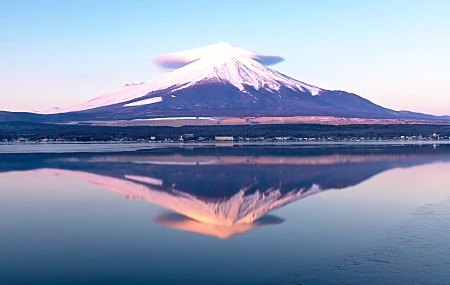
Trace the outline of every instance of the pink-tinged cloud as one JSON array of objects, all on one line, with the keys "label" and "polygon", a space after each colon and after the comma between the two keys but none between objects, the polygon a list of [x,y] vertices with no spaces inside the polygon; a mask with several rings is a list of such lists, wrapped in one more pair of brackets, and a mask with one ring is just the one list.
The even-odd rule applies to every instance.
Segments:
[{"label": "pink-tinged cloud", "polygon": [[267,55],[258,53],[227,43],[221,43],[211,45],[195,49],[173,53],[161,56],[154,59],[154,63],[158,66],[163,68],[172,69],[180,68],[203,58],[210,58],[212,59],[225,57],[240,58],[251,58],[266,66],[273,65],[283,61],[282,57],[274,55]]}]

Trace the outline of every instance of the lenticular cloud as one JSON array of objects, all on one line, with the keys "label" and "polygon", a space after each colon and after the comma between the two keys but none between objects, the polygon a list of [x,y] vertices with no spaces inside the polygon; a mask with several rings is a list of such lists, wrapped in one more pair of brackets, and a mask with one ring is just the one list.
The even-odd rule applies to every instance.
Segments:
[{"label": "lenticular cloud", "polygon": [[162,68],[173,69],[177,69],[196,61],[206,58],[216,59],[224,57],[233,58],[251,58],[264,65],[273,65],[283,61],[284,60],[281,56],[260,54],[228,43],[220,43],[203,47],[195,49],[167,54],[154,59],[154,63]]}]

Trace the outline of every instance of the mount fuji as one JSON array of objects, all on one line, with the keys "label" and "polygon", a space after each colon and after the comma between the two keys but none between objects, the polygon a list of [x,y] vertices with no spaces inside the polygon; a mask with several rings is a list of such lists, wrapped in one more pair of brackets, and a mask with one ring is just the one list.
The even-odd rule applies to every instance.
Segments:
[{"label": "mount fuji", "polygon": [[[9,116],[49,122],[80,121],[136,120],[155,120],[192,118],[197,119],[201,118],[208,119],[219,117],[245,118],[252,117],[278,117],[317,116],[372,119],[427,120],[448,120],[449,118],[404,111],[396,111],[382,107],[357,95],[343,91],[327,90],[289,77],[269,67],[283,60],[277,56],[260,54],[226,43],[216,44],[192,50],[170,54],[155,59],[155,63],[161,67],[175,69],[155,79],[146,82],[127,84],[119,89],[78,105],[66,108],[54,108],[35,114],[27,113],[23,114],[13,113]],[[0,119],[8,116],[0,113]]]}]

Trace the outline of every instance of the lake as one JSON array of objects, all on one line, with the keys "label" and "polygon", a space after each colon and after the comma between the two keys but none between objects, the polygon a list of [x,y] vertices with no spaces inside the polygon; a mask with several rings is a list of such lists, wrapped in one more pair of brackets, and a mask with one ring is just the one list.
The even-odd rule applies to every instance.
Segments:
[{"label": "lake", "polygon": [[16,146],[0,145],[0,284],[304,284],[450,284],[450,144],[334,144],[222,145],[163,145],[151,146],[78,145]]}]

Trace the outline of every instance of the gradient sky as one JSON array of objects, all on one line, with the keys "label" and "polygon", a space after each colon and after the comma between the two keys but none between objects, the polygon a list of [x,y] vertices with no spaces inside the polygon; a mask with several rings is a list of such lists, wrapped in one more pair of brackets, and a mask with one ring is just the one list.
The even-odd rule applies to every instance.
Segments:
[{"label": "gradient sky", "polygon": [[146,81],[165,73],[151,62],[153,58],[171,52],[185,50],[224,41],[262,53],[282,56],[287,60],[273,67],[282,73],[322,88],[343,90],[356,93],[380,105],[399,110],[405,109],[436,114],[450,114],[450,1],[444,0],[401,1],[387,0],[365,1],[356,0],[278,1],[249,0],[231,1],[156,0],[152,1],[126,0],[65,0],[1,0],[0,16],[0,110],[41,110],[54,106],[65,107],[86,101],[115,89],[127,83]]}]

